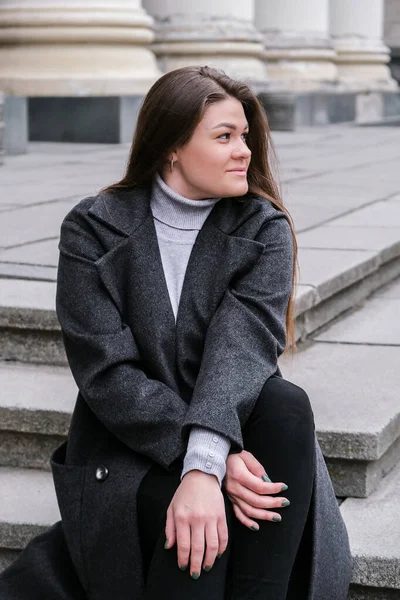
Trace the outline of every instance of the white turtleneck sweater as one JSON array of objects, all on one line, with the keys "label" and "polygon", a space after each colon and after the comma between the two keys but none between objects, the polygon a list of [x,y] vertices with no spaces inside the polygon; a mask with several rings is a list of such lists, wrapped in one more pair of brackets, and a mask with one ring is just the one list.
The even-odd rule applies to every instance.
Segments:
[{"label": "white turtleneck sweater", "polygon": [[[154,220],[168,290],[174,314],[176,319],[181,292],[186,269],[194,242],[208,215],[220,198],[214,198],[199,200],[188,199],[174,192],[157,173],[153,181],[150,205]],[[188,471],[196,469],[216,476],[221,487],[226,471],[226,461],[231,445],[229,438],[207,428],[192,426],[189,437],[187,451],[185,455],[181,480]]]}]

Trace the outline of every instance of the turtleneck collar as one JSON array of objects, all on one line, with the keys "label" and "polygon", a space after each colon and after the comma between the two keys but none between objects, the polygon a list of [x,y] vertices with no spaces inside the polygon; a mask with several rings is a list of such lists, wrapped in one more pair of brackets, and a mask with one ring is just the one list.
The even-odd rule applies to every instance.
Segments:
[{"label": "turtleneck collar", "polygon": [[181,229],[201,229],[205,219],[212,208],[221,198],[210,198],[199,200],[189,199],[179,194],[170,188],[164,181],[158,173],[156,173],[153,180],[151,198],[151,209],[154,217],[165,224]]}]

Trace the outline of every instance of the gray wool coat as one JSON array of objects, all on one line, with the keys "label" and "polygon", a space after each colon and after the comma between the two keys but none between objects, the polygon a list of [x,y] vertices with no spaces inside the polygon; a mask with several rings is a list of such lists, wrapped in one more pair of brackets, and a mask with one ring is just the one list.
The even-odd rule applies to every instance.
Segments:
[{"label": "gray wool coat", "polygon": [[[184,456],[191,425],[207,426],[231,438],[233,453],[243,450],[242,429],[266,381],[273,373],[281,375],[276,362],[285,345],[285,311],[291,284],[292,248],[289,227],[284,215],[263,198],[223,198],[213,207],[195,241],[185,276],[176,323],[168,294],[150,204],[150,186],[142,185],[130,190],[107,192],[82,200],[64,219],[61,230],[56,306],[70,367],[79,390],[67,440],[51,456],[51,466],[67,544],[76,571],[89,600],[144,600],[144,585],[135,500],[139,485],[154,461],[168,470]],[[313,530],[312,564],[309,600],[346,600],[350,577],[351,561],[347,534],[317,440],[315,441],[315,475],[311,511]]]}]

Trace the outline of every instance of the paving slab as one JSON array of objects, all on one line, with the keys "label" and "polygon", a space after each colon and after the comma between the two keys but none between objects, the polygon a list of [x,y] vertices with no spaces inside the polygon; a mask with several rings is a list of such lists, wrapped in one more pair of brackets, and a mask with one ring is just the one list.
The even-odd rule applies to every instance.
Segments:
[{"label": "paving slab", "polygon": [[[2,213],[0,224],[0,243],[2,248],[7,248],[32,242],[36,242],[51,238],[58,237],[60,233],[60,228],[62,220],[71,209],[74,203],[64,201],[60,202],[51,202]],[[36,190],[30,193],[36,193]]]},{"label": "paving slab", "polygon": [[365,301],[364,305],[351,314],[343,317],[326,331],[318,335],[313,335],[311,339],[322,342],[357,344],[367,344],[394,345],[400,347],[400,299],[382,298],[374,298]]},{"label": "paving slab", "polygon": [[34,535],[39,534],[61,518],[60,517],[52,476],[50,472],[32,469],[23,469],[0,467],[0,548],[20,549],[24,547]]},{"label": "paving slab", "polygon": [[279,362],[284,377],[305,389],[309,396],[314,412],[318,438],[325,457],[353,460],[373,461],[379,459],[397,439],[400,434],[400,396],[398,370],[400,362],[400,348],[389,346],[378,347],[358,345],[314,343],[306,349],[302,349],[293,358],[286,354]]},{"label": "paving slab", "polygon": [[341,504],[340,509],[348,530],[353,561],[352,583],[370,587],[394,589],[400,590],[400,504],[398,500],[400,496],[400,465],[397,465],[384,479],[378,489],[365,499],[348,498]]},{"label": "paving slab", "polygon": [[367,227],[400,228],[400,205],[397,201],[387,200],[385,201],[377,202],[353,212],[345,216],[336,219],[328,224],[329,227]]},{"label": "paving slab", "polygon": [[57,236],[52,239],[43,241],[42,242],[32,243],[0,251],[0,264],[4,263],[29,264],[41,266],[51,266],[56,267],[58,263],[59,252],[58,247],[59,238]]}]

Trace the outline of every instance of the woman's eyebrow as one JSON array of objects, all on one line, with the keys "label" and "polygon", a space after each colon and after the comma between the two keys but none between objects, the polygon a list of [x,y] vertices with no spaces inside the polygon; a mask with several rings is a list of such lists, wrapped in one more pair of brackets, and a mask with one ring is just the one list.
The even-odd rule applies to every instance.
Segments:
[{"label": "woman's eyebrow", "polygon": [[[238,128],[233,124],[225,122],[222,122],[211,128],[214,129],[222,127],[231,128],[229,129],[235,130]],[[248,129],[250,125],[246,124],[244,128],[244,129]]]}]

